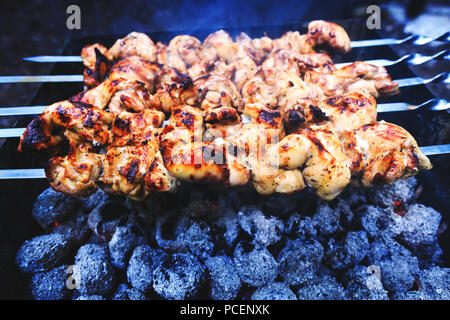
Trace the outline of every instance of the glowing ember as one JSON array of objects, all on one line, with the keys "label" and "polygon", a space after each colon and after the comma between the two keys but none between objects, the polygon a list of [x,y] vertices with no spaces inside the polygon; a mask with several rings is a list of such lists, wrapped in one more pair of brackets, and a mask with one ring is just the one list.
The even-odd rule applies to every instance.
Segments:
[{"label": "glowing ember", "polygon": [[406,208],[402,200],[396,200],[394,203],[393,208],[394,206],[394,212],[399,215],[402,216],[404,216],[406,213]]}]

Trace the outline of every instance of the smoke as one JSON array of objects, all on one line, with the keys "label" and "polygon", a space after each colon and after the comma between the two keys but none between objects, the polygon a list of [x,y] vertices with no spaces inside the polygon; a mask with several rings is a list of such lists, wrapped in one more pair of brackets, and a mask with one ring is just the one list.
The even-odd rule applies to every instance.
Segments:
[{"label": "smoke", "polygon": [[[338,19],[347,18],[352,15],[351,9],[357,5],[356,0],[345,0],[340,2],[332,1],[319,3],[311,0],[259,1],[240,1],[234,0],[220,1],[189,0],[180,2],[164,0],[145,1],[129,0],[125,2],[105,1],[70,1],[79,5],[82,12],[84,27],[83,34],[125,34],[131,31],[149,32],[165,31],[194,33],[200,29],[216,30],[222,28],[238,28],[242,31],[247,31],[247,27],[256,26],[278,26],[310,21],[314,19]],[[107,23],[104,22],[107,16]]]}]

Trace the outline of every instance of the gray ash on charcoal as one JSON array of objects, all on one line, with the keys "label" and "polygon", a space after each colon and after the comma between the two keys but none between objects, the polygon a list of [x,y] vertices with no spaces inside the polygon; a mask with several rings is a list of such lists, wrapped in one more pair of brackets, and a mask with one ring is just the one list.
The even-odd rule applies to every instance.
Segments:
[{"label": "gray ash on charcoal", "polygon": [[333,201],[326,202],[319,199],[308,190],[299,194],[260,196],[248,189],[213,190],[203,186],[183,186],[176,194],[157,194],[143,202],[135,202],[98,191],[88,199],[76,200],[48,189],[39,195],[33,207],[33,216],[43,229],[43,234],[26,241],[17,251],[16,262],[19,269],[30,281],[28,293],[33,299],[116,300],[176,299],[272,299],[287,300],[398,299],[405,300],[450,299],[450,269],[440,260],[443,252],[439,245],[439,236],[445,227],[440,212],[416,202],[417,179],[411,178],[386,186],[376,186],[369,190],[349,188]]}]

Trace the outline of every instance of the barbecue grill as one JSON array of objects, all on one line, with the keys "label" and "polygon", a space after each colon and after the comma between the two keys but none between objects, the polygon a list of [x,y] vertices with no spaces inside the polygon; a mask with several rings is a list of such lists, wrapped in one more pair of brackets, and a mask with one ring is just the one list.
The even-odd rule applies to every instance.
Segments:
[{"label": "barbecue grill", "polygon": [[[36,196],[48,186],[44,179],[12,179],[8,180],[0,180],[0,188],[3,199],[3,211],[0,217],[0,240],[3,244],[0,259],[1,270],[0,274],[1,298],[26,298],[27,277],[21,274],[15,265],[15,254],[24,241],[42,232],[41,228],[31,217],[32,204]],[[450,117],[448,110],[442,106],[449,105],[442,101],[437,101],[424,84],[401,87],[401,96],[385,97],[378,100],[378,104],[403,102],[409,105],[420,105],[428,101],[432,101],[414,110],[385,112],[379,113],[378,119],[401,125],[414,136],[420,146],[430,146],[450,143],[449,127]],[[434,166],[432,170],[419,173],[417,178],[423,189],[418,201],[443,213],[443,218],[449,225],[450,217],[446,214],[450,198],[449,192],[450,182],[450,169],[448,165],[450,154],[433,155],[431,159]],[[7,138],[1,146],[0,169],[23,169],[42,168],[46,161],[46,157],[17,153],[18,138]],[[83,90],[81,82],[47,82],[42,84],[29,104],[33,106],[44,106],[56,101],[63,100]],[[334,54],[333,59],[336,63],[382,59],[395,61],[399,58],[389,46],[366,46],[354,49],[348,54]],[[261,26],[236,29],[230,28],[225,29],[233,38],[241,32],[245,32],[251,37],[259,37],[266,34],[274,39],[289,30],[305,31],[305,25],[286,25],[284,26]],[[110,35],[94,37],[71,38],[61,53],[62,56],[77,56],[85,45],[98,42],[110,47],[119,36]],[[369,40],[378,38],[376,33],[367,29],[364,22],[358,21],[337,21],[345,29],[352,40]],[[423,62],[425,61],[410,56],[386,68],[394,80],[417,77],[408,69],[408,61]],[[190,34],[202,40],[210,33],[216,31],[203,29],[174,32],[156,32],[148,35],[155,41],[167,43],[177,34]],[[57,62],[50,75],[82,75],[83,67],[80,62]],[[446,231],[441,237],[440,244],[444,251],[443,259],[446,265],[450,265],[450,232]],[[24,128],[31,120],[33,115],[14,116],[14,128]],[[448,74],[442,74],[432,81],[448,83]],[[441,52],[430,59],[438,59],[446,56],[449,52]],[[405,41],[417,41],[417,38],[408,37]],[[448,40],[448,34],[438,40]],[[37,109],[35,114],[41,109]]]}]

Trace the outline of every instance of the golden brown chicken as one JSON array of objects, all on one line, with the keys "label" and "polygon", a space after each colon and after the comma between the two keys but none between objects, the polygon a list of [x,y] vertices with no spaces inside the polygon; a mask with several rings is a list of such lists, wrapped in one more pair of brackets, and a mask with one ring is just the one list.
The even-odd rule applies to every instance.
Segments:
[{"label": "golden brown chicken", "polygon": [[70,145],[76,145],[82,143],[89,143],[94,147],[105,146],[109,141],[109,128],[114,118],[112,114],[108,112],[88,104],[76,102],[63,101],[48,106],[40,116],[29,124],[21,138],[18,150],[21,151],[25,148],[32,148],[36,150],[55,148],[59,146],[66,138]]},{"label": "golden brown chicken", "polygon": [[116,41],[113,46],[109,49],[98,43],[84,47],[81,53],[82,60],[85,66],[84,75],[84,83],[87,88],[94,87],[103,81],[113,65],[117,60],[132,57],[137,57],[152,62],[157,60],[157,47],[149,37],[143,33],[133,32],[125,37]]},{"label": "golden brown chicken", "polygon": [[346,131],[350,131],[368,123],[376,121],[377,115],[377,106],[375,98],[366,92],[353,92],[323,100],[318,104],[318,109],[325,115],[326,119],[322,127],[326,127],[340,135]]},{"label": "golden brown chicken", "polygon": [[95,44],[86,46],[82,49],[81,54],[84,66],[86,67],[83,73],[84,81],[84,85],[88,88],[93,87],[102,81],[112,66],[111,57],[109,57],[107,48],[100,44],[96,43]]},{"label": "golden brown chicken", "polygon": [[226,150],[227,146],[224,140],[206,141],[202,140],[204,130],[202,113],[201,109],[188,106],[181,106],[173,109],[169,124],[164,128],[161,140],[161,144],[165,166],[174,176],[180,180],[219,184],[229,186],[233,186],[246,184],[249,178],[250,174],[245,165],[239,160],[227,154]]},{"label": "golden brown chicken", "polygon": [[198,92],[191,79],[188,75],[180,73],[176,69],[166,66],[164,66],[158,78],[158,83],[155,94],[151,98],[151,105],[156,108],[162,110],[167,113],[170,113],[172,108],[176,106],[185,104],[190,105],[195,105],[198,100]]},{"label": "golden brown chicken", "polygon": [[275,85],[278,103],[285,122],[288,128],[295,128],[305,123],[310,123],[321,122],[326,118],[319,108],[316,107],[318,102],[323,98],[323,94],[320,88],[316,86],[308,84],[295,74],[289,73],[283,73],[279,75],[278,80]]},{"label": "golden brown chicken", "polygon": [[[284,136],[283,125],[283,121],[279,111],[268,108],[261,104],[258,103],[246,104],[242,114],[246,121],[241,121],[241,117],[237,118],[230,116],[233,121],[226,121],[227,119],[215,122],[210,122],[206,124],[207,131],[204,136],[209,140],[213,138],[218,138],[226,140],[229,145],[229,151],[233,156],[245,161],[249,154],[259,152],[264,152],[265,147],[269,144],[278,142]],[[221,109],[213,109],[214,111]]]},{"label": "golden brown chicken", "polygon": [[315,71],[307,71],[303,79],[308,83],[316,85],[320,87],[326,95],[330,96],[342,94],[346,92],[362,90],[366,91],[375,97],[382,95],[393,95],[398,93],[398,84],[392,81],[390,76],[384,67],[380,67],[369,64],[365,62],[355,62],[330,73],[322,73]]},{"label": "golden brown chicken", "polygon": [[250,79],[255,76],[258,71],[258,68],[254,60],[247,55],[244,55],[237,58],[232,62],[229,65],[233,71],[233,75],[232,79],[236,86],[239,91],[240,91],[244,84]]},{"label": "golden brown chicken", "polygon": [[273,109],[278,106],[277,96],[276,91],[274,86],[268,84],[264,79],[261,74],[258,74],[245,83],[241,90],[243,103],[244,105],[248,104],[259,103],[269,108]]},{"label": "golden brown chicken", "polygon": [[340,26],[334,23],[321,20],[317,20],[315,21],[311,21],[308,26],[308,41],[314,46],[326,44],[327,46],[331,47],[336,50],[344,52],[348,52],[351,50],[351,46],[350,39],[345,30]]},{"label": "golden brown chicken", "polygon": [[250,123],[233,127],[231,133],[226,138],[231,145],[231,151],[235,157],[245,162],[247,166],[251,171],[251,177],[252,183],[256,191],[261,194],[282,193],[290,193],[299,191],[305,188],[305,184],[300,170],[296,169],[287,169],[272,165],[267,156],[267,151],[272,145],[277,143],[284,137],[283,124],[283,120],[279,111],[270,109],[261,104],[256,103],[254,104],[247,104],[243,112],[244,115],[250,118]]},{"label": "golden brown chicken", "polygon": [[269,84],[274,84],[278,79],[279,74],[288,73],[300,75],[300,69],[296,59],[301,55],[291,50],[278,50],[268,56],[268,58],[262,63],[261,68],[262,73],[264,77]]},{"label": "golden brown chicken", "polygon": [[365,187],[375,183],[391,183],[399,179],[408,177],[417,173],[419,169],[424,170],[428,170],[432,168],[431,162],[420,150],[414,138],[404,129],[394,124],[382,121],[378,122],[372,122],[361,126],[348,133],[343,139],[343,144],[348,157],[352,160],[352,173],[361,177],[361,182]]},{"label": "golden brown chicken", "polygon": [[194,79],[205,76],[213,75],[217,75],[222,76],[230,80],[233,76],[233,72],[234,70],[231,65],[226,64],[222,58],[217,60],[211,61],[206,60],[202,60],[194,65],[188,69],[188,73],[191,78]]},{"label": "golden brown chicken", "polygon": [[281,50],[271,53],[261,66],[262,73],[264,76],[267,82],[272,84],[277,82],[279,77],[286,73],[293,74],[303,78],[304,74],[310,71],[314,71],[320,74],[327,74],[335,71],[334,65],[330,57],[326,54],[321,53],[305,54],[300,54],[290,50]]},{"label": "golden brown chicken", "polygon": [[236,59],[239,53],[240,49],[239,44],[235,43],[228,33],[223,30],[220,30],[216,32],[209,35],[203,42],[203,50],[204,58],[208,61],[213,61],[219,59],[223,59],[227,63],[229,63]]},{"label": "golden brown chicken", "polygon": [[242,33],[236,38],[236,42],[247,55],[254,60],[257,65],[261,64],[268,54],[272,51],[273,47],[273,40],[266,36],[259,38],[250,38],[246,33]]},{"label": "golden brown chicken", "polygon": [[309,41],[308,35],[302,35],[297,31],[289,31],[284,34],[280,38],[273,40],[273,52],[281,50],[293,51],[297,54],[307,54],[314,53],[313,44],[311,41]]},{"label": "golden brown chicken", "polygon": [[96,182],[102,171],[102,160],[105,155],[89,152],[94,148],[88,143],[82,143],[78,145],[71,145],[68,155],[55,157],[50,159],[45,169],[45,173],[51,187],[55,190],[76,197],[87,197],[94,193],[98,188]]},{"label": "golden brown chicken", "polygon": [[95,107],[110,111],[115,115],[119,114],[121,111],[140,112],[150,107],[152,101],[151,96],[143,83],[138,81],[120,78],[115,80],[109,79],[106,80],[96,87],[86,91],[84,91],[71,98],[70,101],[80,102],[93,105]]},{"label": "golden brown chicken", "polygon": [[[153,192],[173,191],[181,180],[227,186],[239,186],[251,182],[258,193],[264,194],[296,192],[310,186],[322,199],[334,199],[352,179],[366,186],[379,182],[388,183],[415,174],[422,169],[431,169],[431,163],[420,151],[414,138],[404,129],[395,125],[376,121],[376,103],[374,97],[398,93],[398,85],[392,81],[385,69],[362,62],[356,62],[337,70],[328,54],[314,52],[320,47],[330,47],[343,52],[350,50],[350,41],[344,29],[332,22],[314,21],[309,24],[307,35],[289,31],[274,41],[267,36],[253,39],[242,33],[234,41],[227,32],[221,30],[209,35],[202,43],[194,37],[185,35],[177,36],[167,45],[155,43],[143,33],[132,33],[116,42],[109,50],[100,44],[86,45],[81,54],[85,68],[85,85],[91,88],[65,101],[50,105],[40,117],[31,122],[21,139],[19,151],[27,147],[61,153],[68,144],[69,154],[51,158],[46,169],[46,175],[55,190],[81,197],[91,195],[99,186],[109,193],[124,195],[139,201]],[[166,114],[171,114],[167,126],[160,128]]]},{"label": "golden brown chicken", "polygon": [[202,43],[196,38],[191,36],[185,35],[181,35],[173,38],[170,42],[168,46],[168,52],[167,65],[176,69],[180,72],[186,73],[189,68],[195,64],[199,63],[203,58],[203,52]]},{"label": "golden brown chicken", "polygon": [[142,200],[152,192],[173,191],[176,186],[176,180],[165,168],[159,148],[160,137],[162,130],[158,128],[164,119],[164,114],[156,110],[147,109],[140,113],[133,113],[123,112],[118,115],[115,120],[112,127],[112,140],[108,147],[104,161],[104,170],[98,182],[102,189],[110,193],[121,194],[136,200]]},{"label": "golden brown chicken", "polygon": [[167,45],[161,42],[157,42],[156,45],[156,53],[157,59],[156,57],[156,62],[162,65],[167,65],[169,57],[168,56],[168,49]]},{"label": "golden brown chicken", "polygon": [[108,55],[112,60],[116,60],[133,56],[137,56],[142,58],[148,61],[156,61],[156,46],[152,40],[145,34],[137,32],[132,32],[125,37],[117,40],[114,44],[108,51]]},{"label": "golden brown chicken", "polygon": [[241,104],[241,95],[233,82],[225,77],[213,74],[214,75],[200,77],[194,80],[194,84],[199,94],[199,107],[205,110],[220,107],[227,107],[238,108]]},{"label": "golden brown chicken", "polygon": [[111,59],[108,55],[108,49],[101,44],[97,43],[94,44],[85,46],[82,50],[81,52],[81,56],[84,66],[89,69],[93,70],[97,65],[99,56],[104,56],[107,60],[111,60]]},{"label": "golden brown chicken", "polygon": [[142,58],[138,56],[130,56],[119,61],[112,67],[108,76],[108,79],[115,80],[123,78],[130,80],[138,81],[144,84],[149,92],[153,92],[155,88],[158,78],[161,72],[161,66],[158,64]]},{"label": "golden brown chicken", "polygon": [[102,147],[106,146],[110,140],[109,127],[113,120],[113,114],[90,105],[76,102],[63,101],[47,107],[41,115],[30,123],[21,138],[18,150],[21,151],[26,148],[41,149],[50,149],[52,153],[59,153],[62,149],[64,140],[68,142],[69,150],[68,155],[51,158],[45,170],[46,176],[53,189],[78,197],[87,197],[97,189],[95,182],[102,170],[102,155],[95,153]]},{"label": "golden brown chicken", "polygon": [[349,161],[344,151],[338,136],[331,131],[317,127],[312,126],[299,129],[294,133],[288,135],[277,144],[272,146],[269,150],[268,156],[272,165],[276,167],[291,169],[296,169],[304,166],[303,175],[306,182],[311,188],[315,190],[318,196],[326,200],[330,200],[336,197],[345,187],[350,182],[351,174]]}]

